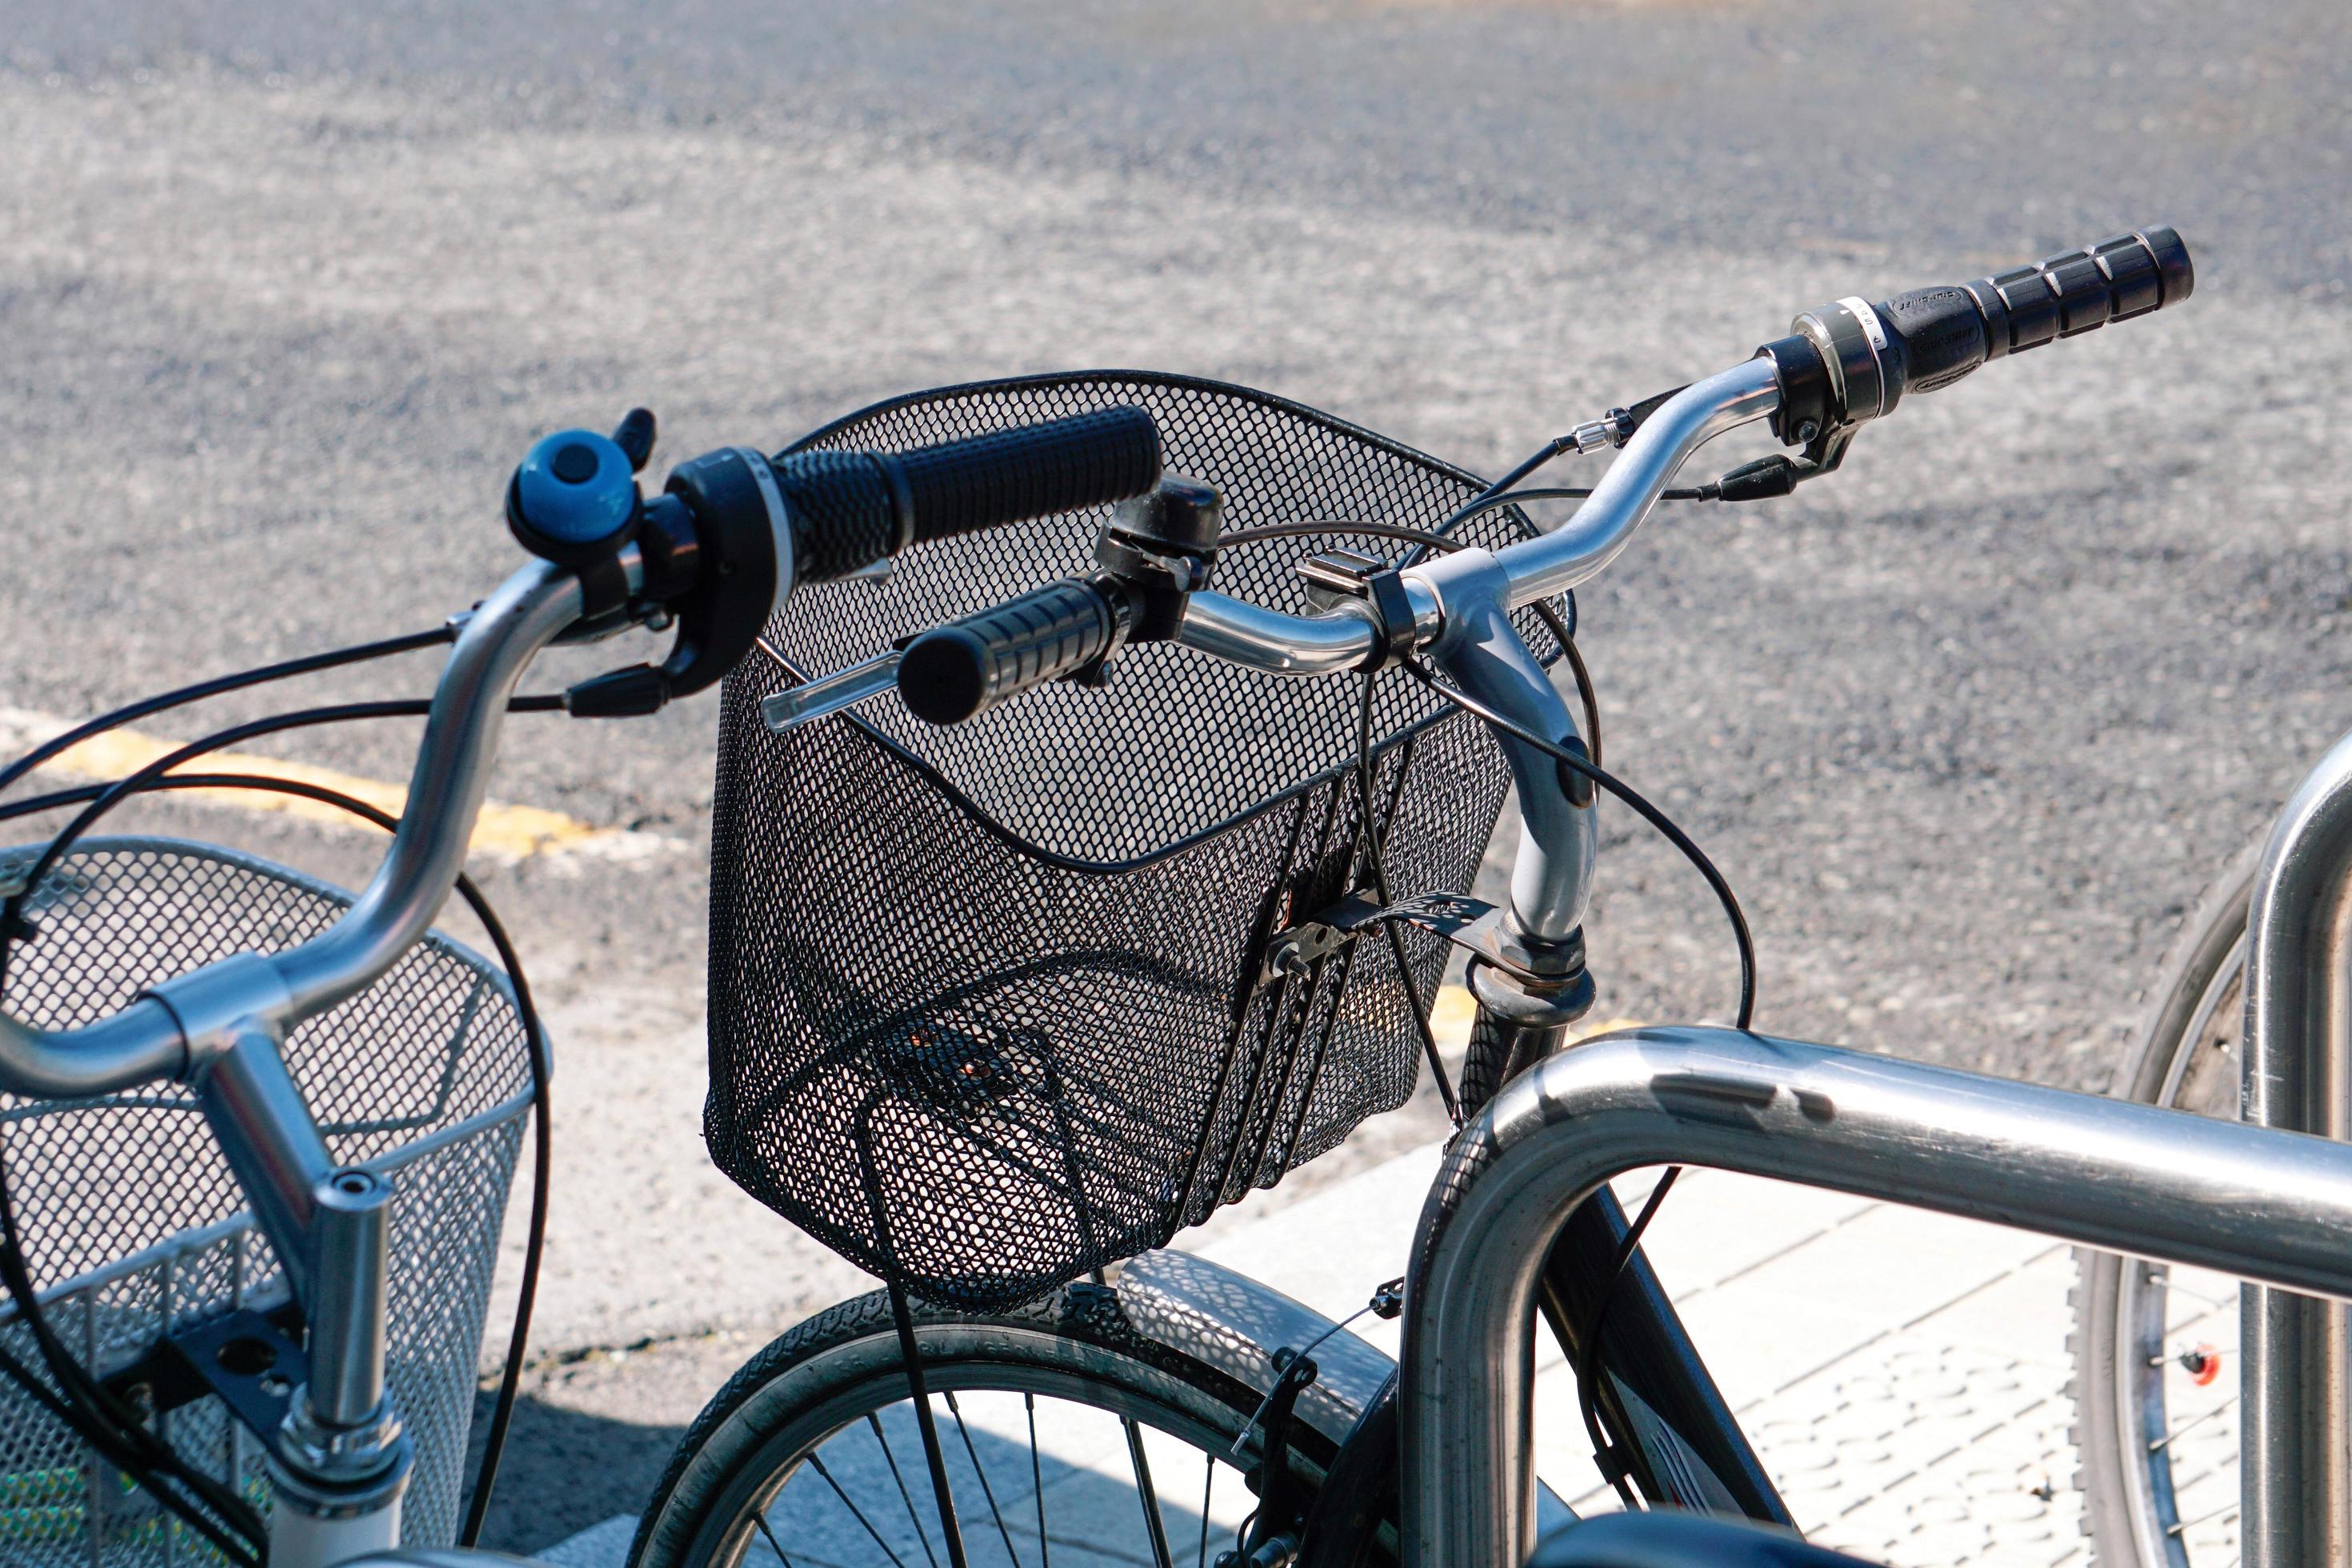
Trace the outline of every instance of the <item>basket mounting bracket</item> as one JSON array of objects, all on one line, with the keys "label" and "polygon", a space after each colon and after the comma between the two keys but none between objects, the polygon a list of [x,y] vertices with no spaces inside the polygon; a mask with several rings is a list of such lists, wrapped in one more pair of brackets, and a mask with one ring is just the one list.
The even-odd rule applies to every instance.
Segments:
[{"label": "basket mounting bracket", "polygon": [[1521,941],[1499,907],[1466,895],[1437,892],[1418,895],[1384,907],[1362,893],[1353,893],[1299,925],[1276,934],[1268,943],[1263,973],[1265,979],[1301,973],[1386,920],[1396,920],[1441,937],[1498,969],[1531,983],[1547,984],[1561,979],[1560,956],[1538,952]]},{"label": "basket mounting bracket", "polygon": [[289,1302],[270,1314],[247,1307],[173,1333],[156,1342],[142,1358],[104,1379],[108,1387],[134,1408],[159,1413],[177,1408],[209,1395],[218,1397],[235,1417],[274,1452],[294,1388],[307,1378],[307,1357],[295,1335],[300,1325],[299,1312]]}]

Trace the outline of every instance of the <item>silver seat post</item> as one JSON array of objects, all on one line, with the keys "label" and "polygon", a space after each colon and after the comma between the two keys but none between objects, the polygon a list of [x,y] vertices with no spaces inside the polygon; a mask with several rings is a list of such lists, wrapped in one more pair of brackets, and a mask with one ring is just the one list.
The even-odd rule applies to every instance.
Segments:
[{"label": "silver seat post", "polygon": [[[2292,795],[2271,837],[2255,883],[2248,920],[2242,1104],[2248,1121],[2343,1141],[2352,1137],[2352,735],[2338,742]],[[2352,1562],[2352,1392],[2347,1392],[2347,1310],[2338,1304],[2249,1284],[2242,1288],[2242,1534],[2247,1568],[2287,1568]]]}]

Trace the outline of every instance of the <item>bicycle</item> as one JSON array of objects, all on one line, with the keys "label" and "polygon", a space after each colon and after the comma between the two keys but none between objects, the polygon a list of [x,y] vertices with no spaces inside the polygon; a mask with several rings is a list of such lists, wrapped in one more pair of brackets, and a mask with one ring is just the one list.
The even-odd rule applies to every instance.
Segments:
[{"label": "bicycle", "polygon": [[[464,620],[433,701],[405,813],[376,879],[324,935],[161,981],[105,1016],[42,1031],[0,1018],[0,1078],[16,1092],[79,1101],[169,1080],[190,1082],[285,1276],[281,1385],[266,1405],[184,1355],[268,1455],[272,1562],[284,1568],[391,1557],[414,1458],[385,1386],[387,1179],[331,1156],[278,1051],[282,1035],[355,997],[421,940],[456,879],[504,710],[540,647],[676,621],[673,652],[526,704],[615,719],[730,680],[714,888],[712,1151],[732,1175],[887,1280],[885,1291],[819,1315],[755,1357],[695,1424],[637,1532],[636,1563],[834,1559],[840,1544],[965,1563],[975,1541],[1109,1551],[1118,1516],[1161,1568],[1177,1549],[1152,1477],[1179,1448],[1204,1463],[1194,1552],[1253,1563],[1524,1560],[1538,1502],[1522,1439],[1529,1320],[1539,1307],[1578,1367],[1594,1444],[1629,1497],[1787,1525],[1787,1516],[1638,1251],[1658,1194],[1629,1221],[1601,1184],[1627,1165],[1693,1157],[1974,1214],[2296,1289],[2352,1296],[2336,1237],[2352,1219],[2352,1153],[2324,1142],[1753,1036],[1753,959],[1728,885],[1672,822],[1601,766],[1589,690],[1582,734],[1529,639],[1574,669],[1572,589],[1605,567],[1663,495],[1762,500],[1837,468],[1860,426],[2001,355],[2176,302],[2192,287],[2186,248],[2158,228],[1967,286],[1822,307],[1743,365],[1577,427],[1492,487],[1297,406],[1193,381],[1119,374],[954,390],[856,416],[777,458],[731,448],[679,466],[657,498],[638,496],[652,420],[542,440],[509,489],[509,525],[536,559]],[[1178,845],[1280,866],[1241,932],[1163,929],[1044,870],[980,881],[780,836],[745,742],[898,691],[910,725],[1013,713],[1197,655],[1311,692],[1316,676],[1403,671],[1349,703],[1353,756]],[[1180,1226],[1323,1151],[1434,1058],[1425,1000],[1449,945],[1468,948],[1480,1015],[1456,1107],[1466,1122],[1426,1214],[1411,1275],[1373,1304],[1406,1321],[1402,1374],[1336,1324],[1163,1244]],[[1557,1050],[1595,992],[1581,938],[1603,791],[1675,839],[1725,901],[1743,957],[1738,1030],[1646,1031]],[[1083,512],[1102,520],[1086,568],[811,682],[778,650],[809,598],[934,592],[918,568]],[[740,887],[761,867],[803,904],[853,887],[976,926],[1040,888],[1074,905],[1097,940],[972,977],[936,952],[920,1006],[857,984],[891,930],[869,920],[783,941]],[[1360,501],[1365,461],[1418,500],[1423,526],[1361,519],[1223,528],[1232,489],[1162,472],[1162,451],[1199,437],[1202,406],[1236,405],[1322,439],[1265,457],[1260,489],[1296,499],[1320,476]],[[164,1503],[173,1521],[235,1556],[239,1498],[198,1484],[113,1394],[44,1342],[51,1415]],[[1024,986],[1043,979],[1098,1025],[1121,994],[1214,1020],[1235,1047],[1129,1093]],[[1485,833],[1405,832],[1431,768],[1490,823],[1501,795],[1497,748],[1528,826],[1507,910],[1450,889]],[[1297,563],[1309,616],[1227,595],[1242,542],[1336,535],[1411,544],[1402,563],[1326,548]],[[1751,463],[1694,492],[1666,489],[1693,451],[1724,430],[1762,419],[1801,455]],[[1591,492],[1513,488],[1555,455],[1621,448]],[[1013,547],[958,584],[969,604],[1036,581]],[[12,940],[65,852],[53,843],[6,904]],[[1391,898],[1392,858],[1422,850],[1439,891]],[[1574,494],[1584,505],[1549,533],[1526,522],[1522,502]],[[928,445],[912,433],[974,416],[1015,427]],[[866,729],[876,757],[914,776],[941,767]],[[834,1022],[798,1058],[771,1037],[806,1016]],[[764,1018],[720,1005],[749,987],[797,1010]],[[832,1143],[779,1138],[775,1126],[823,1111]],[[1123,1461],[1133,1489],[1089,1494],[1101,1454]],[[154,783],[202,745],[134,775],[88,810]],[[818,803],[878,831],[873,795]],[[1045,398],[1069,416],[1026,426],[1003,414]],[[964,1531],[957,1497],[985,1500],[991,1530]],[[919,794],[880,821],[935,826]],[[1162,888],[1145,914],[1172,921],[1192,905]],[[883,1500],[901,1505],[914,1535],[884,1533]],[[1084,859],[1027,857],[1074,879]]]}]

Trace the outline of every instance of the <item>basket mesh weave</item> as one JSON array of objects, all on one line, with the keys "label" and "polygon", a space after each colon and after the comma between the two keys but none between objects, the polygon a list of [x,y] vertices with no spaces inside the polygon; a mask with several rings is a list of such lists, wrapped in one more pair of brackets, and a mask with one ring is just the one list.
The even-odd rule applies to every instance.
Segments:
[{"label": "basket mesh weave", "polygon": [[[1369,883],[1355,850],[1361,820],[1354,778],[1361,681],[1265,677],[1162,644],[1131,648],[1112,665],[1108,689],[1055,684],[950,730],[923,725],[891,695],[777,736],[761,721],[761,699],[883,650],[895,639],[1090,566],[1099,511],[1049,518],[912,552],[886,580],[803,587],[725,689],[712,852],[708,1140],[717,1164],[753,1194],[866,1269],[934,1300],[1008,1305],[1146,1247],[1336,1145],[1357,1122],[1409,1097],[1421,1057],[1412,997],[1432,998],[1445,956],[1435,938],[1404,932],[1412,993],[1378,931],[1296,976],[1260,982],[1266,941]],[[1119,372],[981,384],[877,405],[807,437],[802,447],[900,449],[1128,403],[1156,417],[1169,469],[1214,483],[1226,497],[1225,527],[1327,519],[1433,526],[1482,487],[1473,477],[1328,416],[1252,391],[1197,380]],[[1498,814],[1508,776],[1493,740],[1396,675],[1374,688],[1375,817],[1394,894],[1467,888]],[[1391,554],[1401,547],[1337,531],[1228,547],[1212,582],[1222,592],[1289,613],[1309,613],[1295,563],[1333,545]],[[1500,510],[1470,520],[1459,537],[1484,545],[1512,539],[1523,520]],[[1531,618],[1525,629],[1540,658],[1559,651]]]},{"label": "basket mesh weave", "polygon": [[[284,1055],[337,1161],[395,1173],[387,1379],[416,1457],[403,1518],[406,1543],[446,1546],[455,1539],[478,1352],[499,1230],[530,1095],[525,1037],[504,977],[467,949],[436,935],[410,952],[376,984],[292,1033]],[[191,1094],[171,1084],[71,1103],[0,1096],[0,1145],[30,1268],[59,1338],[102,1377],[137,1363],[166,1331],[196,1325],[241,1305],[268,1310],[288,1300],[281,1267],[259,1233]],[[13,943],[0,1006],[37,1027],[72,1027],[110,1015],[143,989],[240,951],[280,952],[326,929],[348,906],[348,897],[287,870],[205,846],[158,838],[92,838],[68,854],[27,903],[37,933]],[[99,1459],[13,1384],[0,1380],[0,1561],[15,1568],[129,1568],[216,1561],[209,1547]],[[156,1416],[162,1433],[188,1460],[262,1504],[267,1500],[259,1444],[209,1396]],[[0,1300],[0,1343],[27,1367],[42,1364],[29,1331]],[[22,878],[34,851],[0,851],[0,879]]]}]

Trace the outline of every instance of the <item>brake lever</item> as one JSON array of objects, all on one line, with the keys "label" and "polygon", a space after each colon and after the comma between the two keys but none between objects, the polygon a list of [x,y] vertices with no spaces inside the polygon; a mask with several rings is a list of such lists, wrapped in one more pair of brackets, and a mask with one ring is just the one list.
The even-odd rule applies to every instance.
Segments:
[{"label": "brake lever", "polygon": [[781,734],[843,710],[895,689],[902,649],[892,648],[838,671],[768,696],[761,701],[761,717],[771,731]]}]

